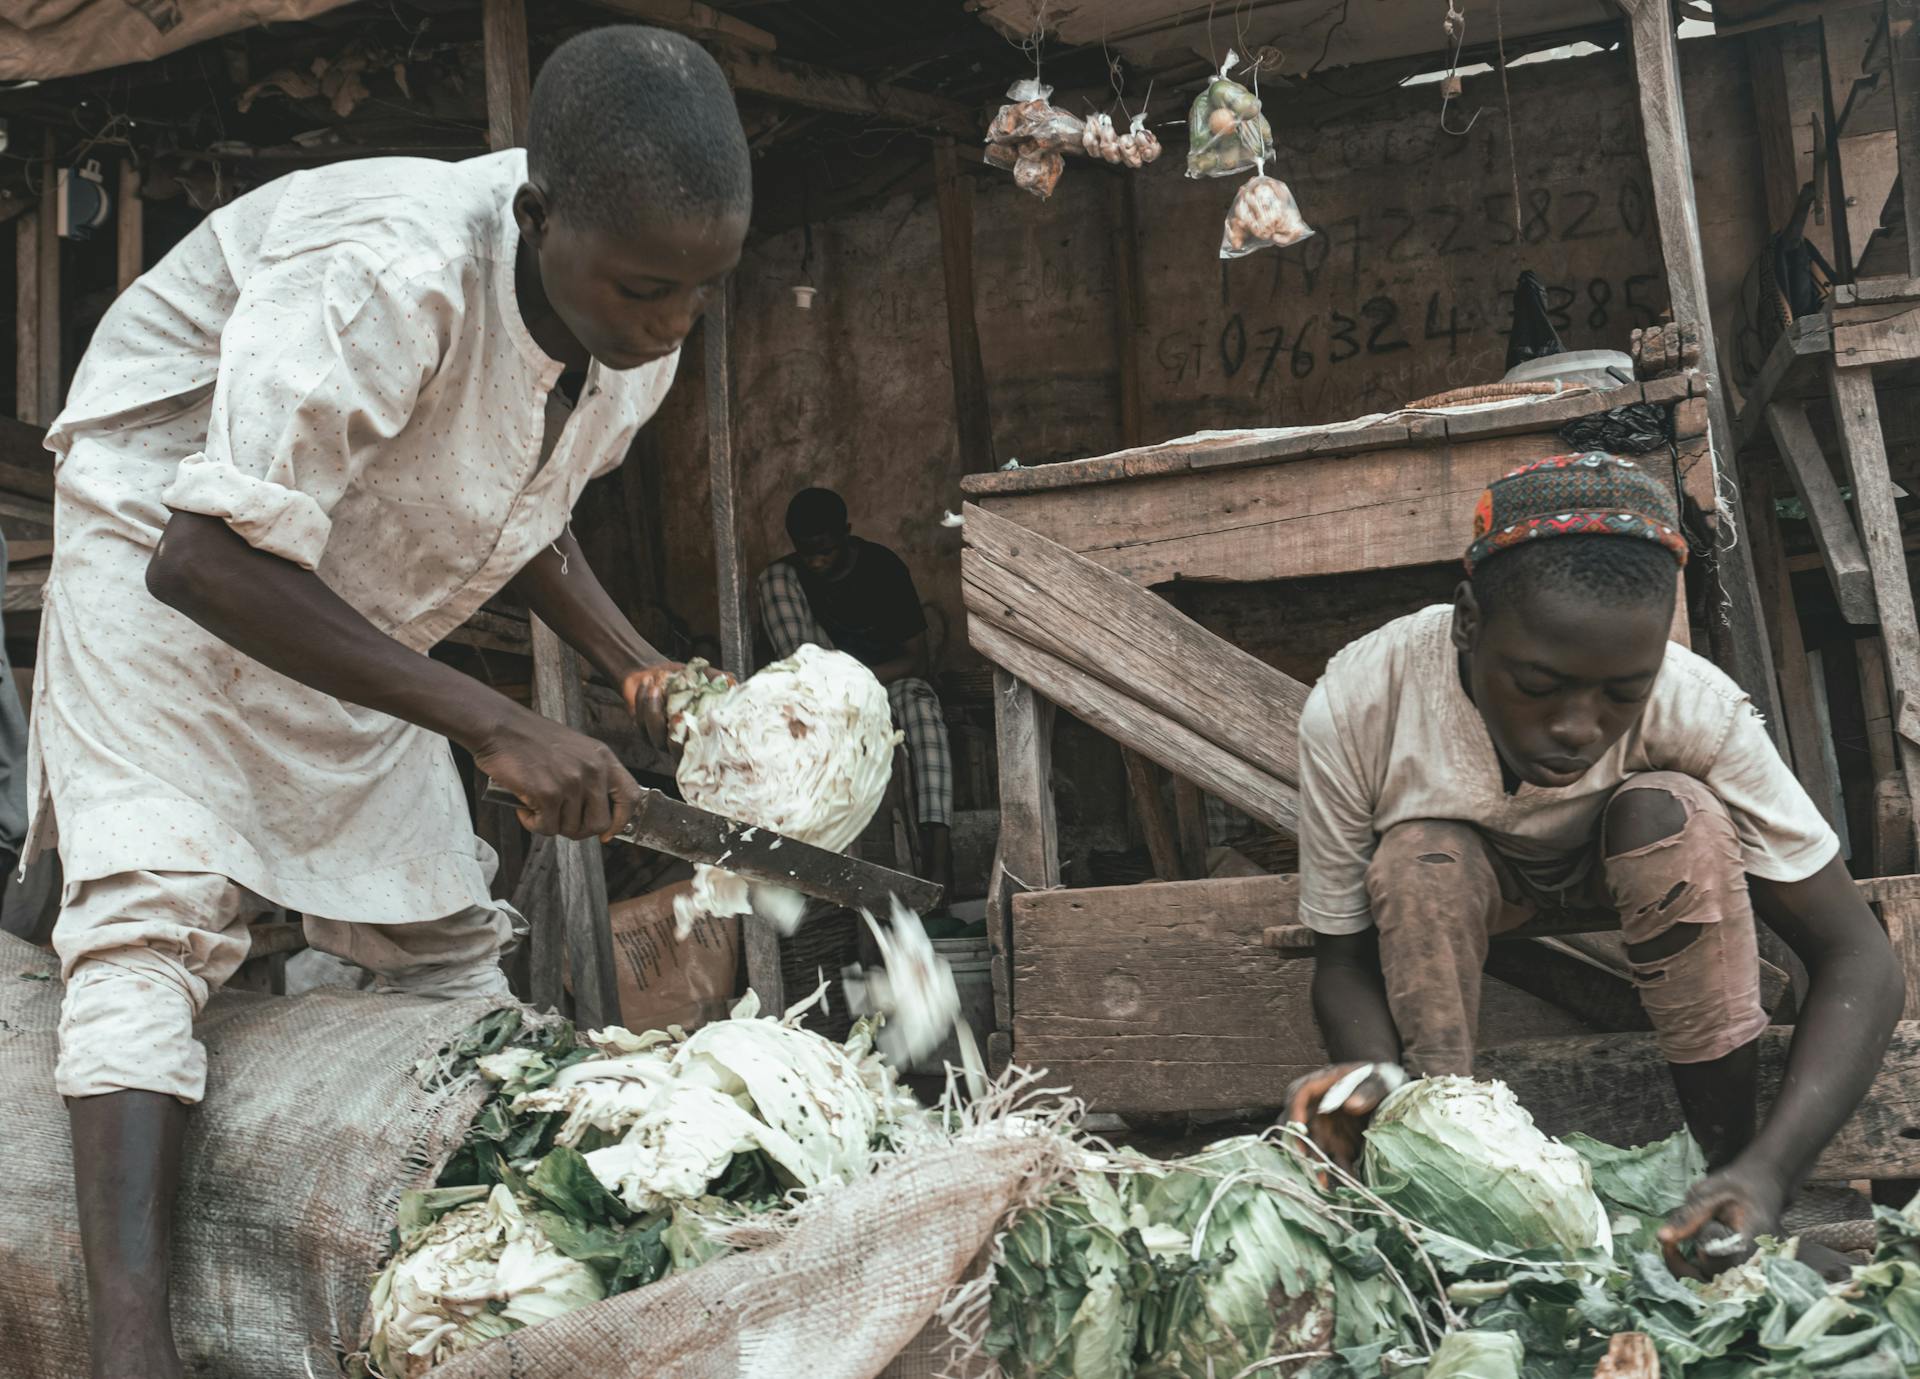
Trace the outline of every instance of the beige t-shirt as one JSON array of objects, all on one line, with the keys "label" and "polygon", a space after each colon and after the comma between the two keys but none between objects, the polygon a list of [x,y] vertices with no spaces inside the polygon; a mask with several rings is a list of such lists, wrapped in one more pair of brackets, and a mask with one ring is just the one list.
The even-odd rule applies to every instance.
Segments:
[{"label": "beige t-shirt", "polygon": [[1473,825],[1537,890],[1554,893],[1578,882],[1590,865],[1599,818],[1615,789],[1630,775],[1652,771],[1681,771],[1704,782],[1728,807],[1744,850],[1747,873],[1780,883],[1806,879],[1838,854],[1839,840],[1777,751],[1744,693],[1720,669],[1683,647],[1671,643],[1641,719],[1578,781],[1569,787],[1505,789],[1497,755],[1477,710],[1460,685],[1449,605],[1436,605],[1395,621],[1342,649],[1311,694],[1299,724],[1301,920],[1322,934],[1360,933],[1373,925],[1364,877],[1381,833],[1409,820],[1451,820]]}]

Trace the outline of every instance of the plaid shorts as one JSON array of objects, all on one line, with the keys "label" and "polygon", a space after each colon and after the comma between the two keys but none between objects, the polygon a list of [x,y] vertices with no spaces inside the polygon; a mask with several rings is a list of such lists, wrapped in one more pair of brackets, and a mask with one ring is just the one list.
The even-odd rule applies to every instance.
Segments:
[{"label": "plaid shorts", "polygon": [[[923,824],[947,826],[951,819],[954,782],[953,756],[942,709],[934,689],[922,678],[901,679],[886,687],[894,723],[903,731],[908,752],[918,820]],[[815,620],[797,571],[782,560],[765,567],[755,584],[757,615],[778,659],[789,657],[806,643],[833,650],[833,642]]]}]

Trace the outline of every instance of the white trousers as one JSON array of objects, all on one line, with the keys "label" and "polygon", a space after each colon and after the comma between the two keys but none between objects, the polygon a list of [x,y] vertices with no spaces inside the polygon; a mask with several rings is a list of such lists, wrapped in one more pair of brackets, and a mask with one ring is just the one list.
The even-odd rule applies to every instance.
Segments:
[{"label": "white trousers", "polygon": [[[52,937],[65,983],[55,1087],[63,1097],[95,1096],[121,1090],[152,1090],[195,1104],[205,1095],[206,1054],[192,1027],[211,994],[227,981],[249,954],[248,923],[272,906],[226,877],[207,873],[142,871],[83,881],[71,886]],[[510,994],[497,958],[523,926],[511,906],[494,901],[439,918],[410,924],[372,925],[307,918],[303,926],[308,945],[373,973],[375,990],[443,998]]]}]

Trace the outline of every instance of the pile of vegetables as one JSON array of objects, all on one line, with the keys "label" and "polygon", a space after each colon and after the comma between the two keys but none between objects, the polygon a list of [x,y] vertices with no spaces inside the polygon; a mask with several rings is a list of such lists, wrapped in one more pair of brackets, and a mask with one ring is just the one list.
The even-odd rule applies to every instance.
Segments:
[{"label": "pile of vegetables", "polygon": [[1655,1343],[1667,1379],[1891,1379],[1920,1372],[1920,1205],[1882,1214],[1880,1254],[1845,1284],[1829,1285],[1793,1258],[1793,1246],[1769,1243],[1747,1264],[1707,1286],[1673,1278],[1659,1256],[1653,1233],[1704,1167],[1686,1135],[1633,1151],[1574,1136],[1564,1145],[1545,1138],[1503,1085],[1436,1078],[1410,1084],[1390,1098],[1373,1125],[1361,1174],[1321,1188],[1300,1145],[1275,1144],[1293,1131],[1226,1141],[1170,1164],[1124,1154],[1102,1156],[1011,1227],[995,1254],[988,1325],[976,1340],[1011,1379],[1221,1379],[1259,1374],[1324,1379],[1588,1379],[1616,1332],[1642,1332]]},{"label": "pile of vegetables", "polygon": [[636,1035],[616,1026],[578,1038],[566,1022],[532,1023],[512,1008],[490,1014],[425,1072],[434,1079],[478,1072],[490,1090],[463,1144],[430,1190],[407,1193],[401,1201],[392,1258],[372,1288],[369,1372],[390,1379],[414,1379],[448,1358],[511,1332],[703,1263],[726,1250],[715,1229],[778,1206],[794,1191],[828,1188],[869,1174],[880,1158],[938,1135],[938,1123],[900,1085],[874,1049],[871,1024],[862,1021],[843,1046],[799,1026],[807,1001],[780,1019],[762,1017],[751,993],[726,1019],[689,1034],[678,1028]]},{"label": "pile of vegetables", "polygon": [[[736,686],[707,677],[705,663],[695,660],[669,683],[667,707],[671,733],[682,754],[675,775],[683,797],[691,804],[837,853],[849,848],[871,820],[885,794],[900,733],[893,726],[886,692],[868,668],[850,655],[809,644]],[[756,913],[789,934],[800,923],[804,898],[783,888],[755,887],[725,871],[703,865],[697,869],[691,894],[675,899],[676,922],[683,939],[699,918]]]}]

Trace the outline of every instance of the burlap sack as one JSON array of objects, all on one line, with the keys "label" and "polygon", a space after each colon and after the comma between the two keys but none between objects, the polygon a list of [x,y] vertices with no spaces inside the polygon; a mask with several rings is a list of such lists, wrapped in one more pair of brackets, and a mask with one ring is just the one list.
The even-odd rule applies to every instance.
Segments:
[{"label": "burlap sack", "polygon": [[[198,1028],[209,1050],[209,1095],[190,1120],[184,1180],[176,1211],[173,1313],[188,1372],[198,1379],[282,1379],[328,1373],[332,1355],[358,1345],[370,1280],[385,1257],[400,1192],[427,1185],[464,1135],[484,1093],[476,1082],[439,1094],[422,1089],[414,1065],[479,1019],[496,1001],[440,1002],[329,990],[291,999],[225,992],[212,1001]],[[0,934],[0,1163],[0,1378],[81,1379],[88,1371],[84,1273],[77,1235],[67,1117],[51,1081],[61,992],[53,958],[32,946]]]},{"label": "burlap sack", "polygon": [[[490,1001],[438,1003],[330,989],[290,998],[225,992],[213,1000],[199,1028],[211,1056],[208,1099],[192,1118],[176,1226],[173,1311],[184,1358],[194,1379],[303,1379],[337,1374],[340,1357],[363,1346],[368,1287],[386,1253],[400,1193],[429,1183],[462,1138],[484,1094],[476,1080],[439,1094],[422,1089],[415,1065],[486,1014]],[[927,1379],[948,1368],[946,1330],[934,1314],[951,1289],[977,1265],[1003,1218],[1060,1172],[1060,1140],[1048,1134],[995,1133],[990,1126],[939,1150],[892,1162],[868,1180],[808,1202],[789,1218],[751,1229],[744,1251],[498,1341],[435,1370],[446,1379]],[[84,1276],[76,1231],[66,1114],[51,1085],[60,994],[53,959],[34,947],[0,934],[0,1135],[8,1171],[0,1220],[0,1379],[79,1379],[88,1372]],[[951,1370],[969,1379],[983,1368],[975,1362]]]},{"label": "burlap sack", "polygon": [[985,1135],[894,1162],[872,1177],[807,1204],[780,1238],[502,1339],[434,1370],[435,1379],[871,1379],[884,1373],[910,1379],[937,1373],[946,1347],[933,1313],[990,1242],[1001,1219],[1051,1174],[1059,1144],[1050,1136]]}]

